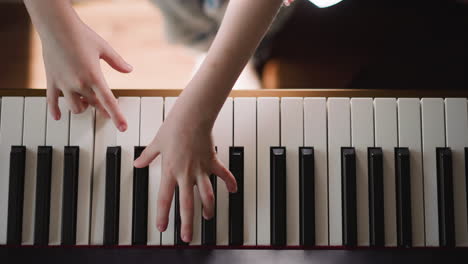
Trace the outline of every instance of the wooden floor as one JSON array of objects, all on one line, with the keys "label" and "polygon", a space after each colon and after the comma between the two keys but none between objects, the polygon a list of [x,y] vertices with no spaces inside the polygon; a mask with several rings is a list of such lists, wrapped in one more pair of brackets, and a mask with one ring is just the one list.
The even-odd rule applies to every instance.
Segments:
[{"label": "wooden floor", "polygon": [[[82,19],[92,28],[105,39],[135,68],[131,74],[126,75],[116,72],[103,62],[102,68],[110,87],[117,89],[124,88],[128,89],[135,88],[183,88],[188,81],[196,58],[195,54],[181,46],[175,46],[166,42],[163,32],[163,22],[158,9],[153,7],[148,0],[95,0],[91,1],[82,1],[76,4],[76,9]],[[0,88],[46,88],[46,81],[42,58],[40,42],[36,33],[30,29],[28,16],[22,5],[0,4],[0,59],[5,63],[0,63]]]}]

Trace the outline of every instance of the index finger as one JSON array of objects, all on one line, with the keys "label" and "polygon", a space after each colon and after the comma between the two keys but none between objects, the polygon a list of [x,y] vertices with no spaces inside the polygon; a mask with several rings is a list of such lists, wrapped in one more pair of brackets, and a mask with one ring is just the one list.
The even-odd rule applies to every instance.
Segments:
[{"label": "index finger", "polygon": [[93,89],[97,97],[101,104],[110,116],[115,126],[122,132],[127,129],[127,124],[126,120],[119,107],[116,99],[105,81],[101,78],[97,85],[93,87]]}]

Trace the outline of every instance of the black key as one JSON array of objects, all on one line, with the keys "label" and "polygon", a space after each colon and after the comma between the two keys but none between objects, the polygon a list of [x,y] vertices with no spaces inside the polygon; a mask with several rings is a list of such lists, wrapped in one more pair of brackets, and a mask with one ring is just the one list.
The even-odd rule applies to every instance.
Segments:
[{"label": "black key", "polygon": [[[148,210],[148,196],[149,166],[144,168],[134,168],[133,173],[133,202],[132,233],[132,245],[146,245],[147,243]],[[138,146],[134,150],[134,159],[136,160],[141,154],[146,147]]]},{"label": "black key", "polygon": [[465,179],[466,187],[465,192],[466,190],[466,195],[465,195],[467,199],[467,206],[466,211],[467,209],[467,216],[468,214],[468,147],[465,147]]},{"label": "black key", "polygon": [[243,220],[244,214],[243,210],[244,198],[243,194],[244,186],[244,147],[230,147],[229,152],[229,168],[231,172],[234,176],[237,182],[237,193],[229,193],[229,245],[242,245],[244,240],[243,235]]},{"label": "black key", "polygon": [[181,246],[185,246],[190,244],[188,243],[183,241],[181,237],[181,223],[180,204],[180,200],[179,187],[175,187],[175,195],[174,199],[175,199],[174,205],[175,227],[174,232],[175,245]]},{"label": "black key", "polygon": [[270,214],[271,223],[270,227],[271,241],[272,246],[286,246],[286,147],[270,147],[270,180],[271,184],[270,199]]},{"label": "black key", "polygon": [[369,208],[369,226],[370,246],[383,247],[385,242],[384,221],[384,199],[383,176],[383,153],[381,148],[368,148],[368,178]]},{"label": "black key", "polygon": [[441,247],[454,247],[455,245],[454,199],[453,192],[453,182],[452,159],[451,148],[436,148],[437,162],[437,188],[438,192],[439,236],[439,242]]},{"label": "black key", "polygon": [[342,214],[343,220],[342,224],[343,232],[343,246],[357,246],[357,216],[356,193],[356,162],[355,149],[347,147],[342,147],[341,152],[341,160],[342,164],[341,168],[342,182]]},{"label": "black key", "polygon": [[[216,245],[216,210],[217,202],[216,204],[216,199],[215,197],[214,206],[214,213],[213,217],[209,220],[206,220],[206,219],[202,217],[202,244],[211,246]],[[210,180],[213,190],[214,197],[218,196],[217,195],[216,180],[216,175],[210,175]]]},{"label": "black key", "polygon": [[315,176],[314,153],[314,147],[299,147],[299,165],[300,187],[300,246],[315,246]]},{"label": "black key", "polygon": [[106,164],[105,207],[104,240],[104,245],[118,245],[119,229],[119,214],[120,192],[121,159],[121,149],[120,145],[115,147],[108,147],[106,154]]},{"label": "black key", "polygon": [[76,234],[77,212],[77,205],[79,165],[79,156],[80,150],[78,146],[66,146],[64,150],[64,167],[63,190],[62,215],[62,245],[76,245]]},{"label": "black key", "polygon": [[35,223],[34,228],[35,228],[34,235],[34,244],[43,246],[48,245],[49,239],[50,202],[51,184],[52,158],[53,148],[49,146],[38,146],[37,170],[36,191]]},{"label": "black key", "polygon": [[26,148],[23,146],[12,146],[10,154],[9,186],[8,214],[7,233],[7,245],[20,245],[22,238],[23,201],[24,197],[24,188],[25,168]]},{"label": "black key", "polygon": [[408,148],[395,148],[395,158],[396,180],[396,191],[397,213],[397,245],[400,247],[412,247],[412,225],[411,207],[410,162],[410,153]]}]

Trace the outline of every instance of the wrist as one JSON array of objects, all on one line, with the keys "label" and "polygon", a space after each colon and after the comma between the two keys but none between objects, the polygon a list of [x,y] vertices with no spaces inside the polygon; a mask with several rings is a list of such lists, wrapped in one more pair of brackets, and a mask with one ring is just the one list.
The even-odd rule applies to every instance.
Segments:
[{"label": "wrist", "polygon": [[79,19],[73,8],[70,0],[24,0],[25,5],[31,18],[31,20],[40,36],[42,40],[46,36],[54,35],[58,32],[63,31],[68,31],[70,27],[77,23]]}]

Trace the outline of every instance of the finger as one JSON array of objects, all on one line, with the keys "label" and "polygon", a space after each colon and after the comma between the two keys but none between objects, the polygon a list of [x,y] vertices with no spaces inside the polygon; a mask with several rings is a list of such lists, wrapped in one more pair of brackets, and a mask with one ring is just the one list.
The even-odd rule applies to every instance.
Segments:
[{"label": "finger", "polygon": [[181,239],[185,242],[190,242],[192,238],[193,221],[194,207],[194,190],[193,192],[194,187],[191,183],[183,182],[179,184],[179,196],[181,223]]},{"label": "finger", "polygon": [[97,97],[101,104],[110,116],[113,121],[115,126],[123,133],[127,128],[127,123],[124,116],[120,110],[116,99],[111,91],[108,87],[102,76],[96,87],[93,88]]},{"label": "finger", "polygon": [[155,143],[151,143],[150,145],[146,147],[139,157],[134,162],[134,166],[137,168],[143,168],[149,166],[149,165],[153,160],[157,158],[160,153],[155,145]]},{"label": "finger", "polygon": [[104,51],[101,54],[101,59],[102,59],[108,63],[112,68],[122,73],[130,73],[133,69],[133,67],[122,58],[110,45],[106,44]]},{"label": "finger", "polygon": [[168,222],[168,217],[170,210],[174,194],[174,191],[176,184],[175,178],[165,172],[165,173],[161,179],[161,184],[159,188],[158,197],[157,207],[156,222],[157,227],[160,232],[164,232],[166,230]]},{"label": "finger", "polygon": [[68,106],[69,106],[70,111],[74,114],[79,114],[85,111],[87,107],[87,104],[83,102],[80,98],[80,95],[77,94],[72,92],[64,92],[64,96]]},{"label": "finger", "polygon": [[237,192],[237,183],[234,177],[230,171],[224,167],[224,166],[217,158],[214,162],[212,169],[212,173],[219,177],[220,178],[224,181],[229,192]]},{"label": "finger", "polygon": [[90,104],[90,105],[94,107],[106,118],[110,118],[110,116],[105,109],[101,104],[94,93],[94,92],[88,97],[82,99],[84,100]]},{"label": "finger", "polygon": [[212,218],[214,214],[214,201],[215,199],[213,190],[211,182],[209,177],[207,176],[202,176],[197,179],[197,184],[201,199],[203,206],[203,217],[208,220]]},{"label": "finger", "polygon": [[58,100],[60,92],[58,89],[52,88],[48,88],[47,91],[47,100],[49,111],[51,115],[55,120],[59,120],[61,117],[61,112],[58,104]]}]

